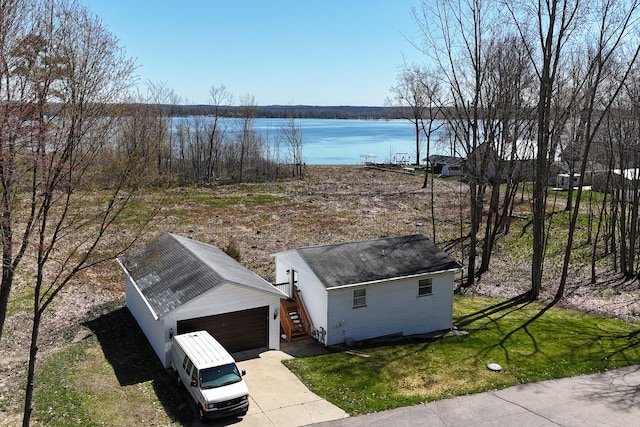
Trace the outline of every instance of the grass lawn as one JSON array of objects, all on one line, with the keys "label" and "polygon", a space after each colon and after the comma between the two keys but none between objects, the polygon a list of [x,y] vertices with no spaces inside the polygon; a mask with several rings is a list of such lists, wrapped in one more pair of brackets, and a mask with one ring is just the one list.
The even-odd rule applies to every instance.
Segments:
[{"label": "grass lawn", "polygon": [[[640,363],[640,325],[554,308],[549,309],[534,303],[474,297],[456,297],[454,323],[469,335],[357,348],[358,352],[369,356],[337,352],[326,355],[289,360],[285,364],[303,380],[310,389],[353,415],[374,412],[443,398],[501,388],[516,384],[595,372]],[[176,383],[159,362],[135,321],[125,308],[111,306],[102,308],[103,315],[85,324],[93,333],[90,337],[65,348],[48,358],[40,368],[36,383],[35,419],[46,426],[105,425],[119,426],[138,425],[191,425],[194,417]],[[492,362],[502,364],[504,372],[490,372],[485,365]]]},{"label": "grass lawn", "polygon": [[137,324],[126,308],[105,307],[106,314],[84,324],[92,331],[92,335],[59,351],[47,359],[39,368],[36,378],[34,417],[36,424],[51,427],[94,426],[149,426],[192,425],[194,416],[183,393],[172,376],[163,367]]},{"label": "grass lawn", "polygon": [[[596,372],[640,363],[640,325],[556,308],[547,309],[539,304],[523,301],[507,301],[476,297],[457,297],[454,306],[454,323],[461,330],[467,331],[469,335],[364,347],[356,349],[370,357],[340,352],[319,356],[289,360],[285,363],[311,390],[353,415],[385,410],[432,400],[502,388],[517,384]],[[498,373],[487,370],[487,363],[499,363],[504,370]]]}]

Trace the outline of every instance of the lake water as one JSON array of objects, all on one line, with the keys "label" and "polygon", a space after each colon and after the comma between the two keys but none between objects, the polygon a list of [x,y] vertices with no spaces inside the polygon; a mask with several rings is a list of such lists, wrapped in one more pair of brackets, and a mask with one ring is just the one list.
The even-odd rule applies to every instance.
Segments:
[{"label": "lake water", "polygon": [[[301,127],[303,146],[302,151],[305,164],[359,164],[366,160],[381,163],[390,162],[400,157],[407,157],[410,163],[414,163],[416,154],[414,125],[407,120],[353,120],[331,119],[297,119],[296,123]],[[286,119],[274,118],[261,118],[255,120],[254,125],[256,129],[269,139],[273,139],[287,123]],[[425,151],[422,147],[420,154],[421,160],[425,155]],[[431,153],[436,153],[432,146]]]}]

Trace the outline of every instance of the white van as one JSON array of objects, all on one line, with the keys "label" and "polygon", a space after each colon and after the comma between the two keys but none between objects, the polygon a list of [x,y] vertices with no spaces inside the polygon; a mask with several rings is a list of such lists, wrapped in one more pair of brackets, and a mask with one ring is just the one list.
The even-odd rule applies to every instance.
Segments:
[{"label": "white van", "polygon": [[242,377],[246,373],[239,371],[234,359],[206,330],[173,336],[171,354],[171,368],[175,371],[179,385],[185,385],[189,393],[195,401],[200,420],[213,419],[234,415],[245,415],[249,406],[249,395],[247,387]]}]

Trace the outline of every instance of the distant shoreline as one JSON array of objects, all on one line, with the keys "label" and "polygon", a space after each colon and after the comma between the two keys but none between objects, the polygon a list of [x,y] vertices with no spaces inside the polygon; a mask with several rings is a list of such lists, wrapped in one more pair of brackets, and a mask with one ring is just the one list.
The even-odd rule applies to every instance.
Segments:
[{"label": "distant shoreline", "polygon": [[[212,116],[235,118],[245,117],[247,109],[251,109],[251,117],[255,118],[338,119],[381,120],[391,120],[402,119],[415,120],[410,107],[361,106],[334,106],[288,105],[242,106],[225,105],[221,106],[207,105],[181,105],[134,103],[118,103],[109,105],[114,114],[124,115],[137,114],[144,111],[159,115],[175,117]],[[434,107],[433,120],[443,120],[445,116],[442,109],[438,109]],[[425,119],[432,117],[427,111],[423,111]]]},{"label": "distant shoreline", "polygon": [[[398,119],[403,118],[401,113],[398,109],[391,107],[367,106],[319,106],[297,105],[290,106],[282,105],[268,105],[264,106],[255,106],[255,117],[262,118],[306,118],[329,119]],[[213,115],[216,113],[216,107],[209,105],[163,105],[162,108],[166,111],[170,112],[172,116],[190,116]],[[239,106],[218,106],[218,114],[227,117],[241,117],[243,108]]]}]

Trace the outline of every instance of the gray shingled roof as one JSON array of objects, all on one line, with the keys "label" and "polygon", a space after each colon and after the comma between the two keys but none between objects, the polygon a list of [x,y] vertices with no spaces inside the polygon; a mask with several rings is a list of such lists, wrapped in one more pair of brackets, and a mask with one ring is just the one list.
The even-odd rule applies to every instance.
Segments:
[{"label": "gray shingled roof", "polygon": [[187,302],[224,283],[229,283],[285,297],[277,289],[216,247],[187,238],[168,233],[147,244],[133,250],[117,259],[140,290],[151,308],[159,318]]},{"label": "gray shingled roof", "polygon": [[459,264],[430,240],[422,235],[411,235],[399,237],[384,238],[366,241],[300,248],[296,250],[317,276],[326,288],[373,282],[461,268]]}]

